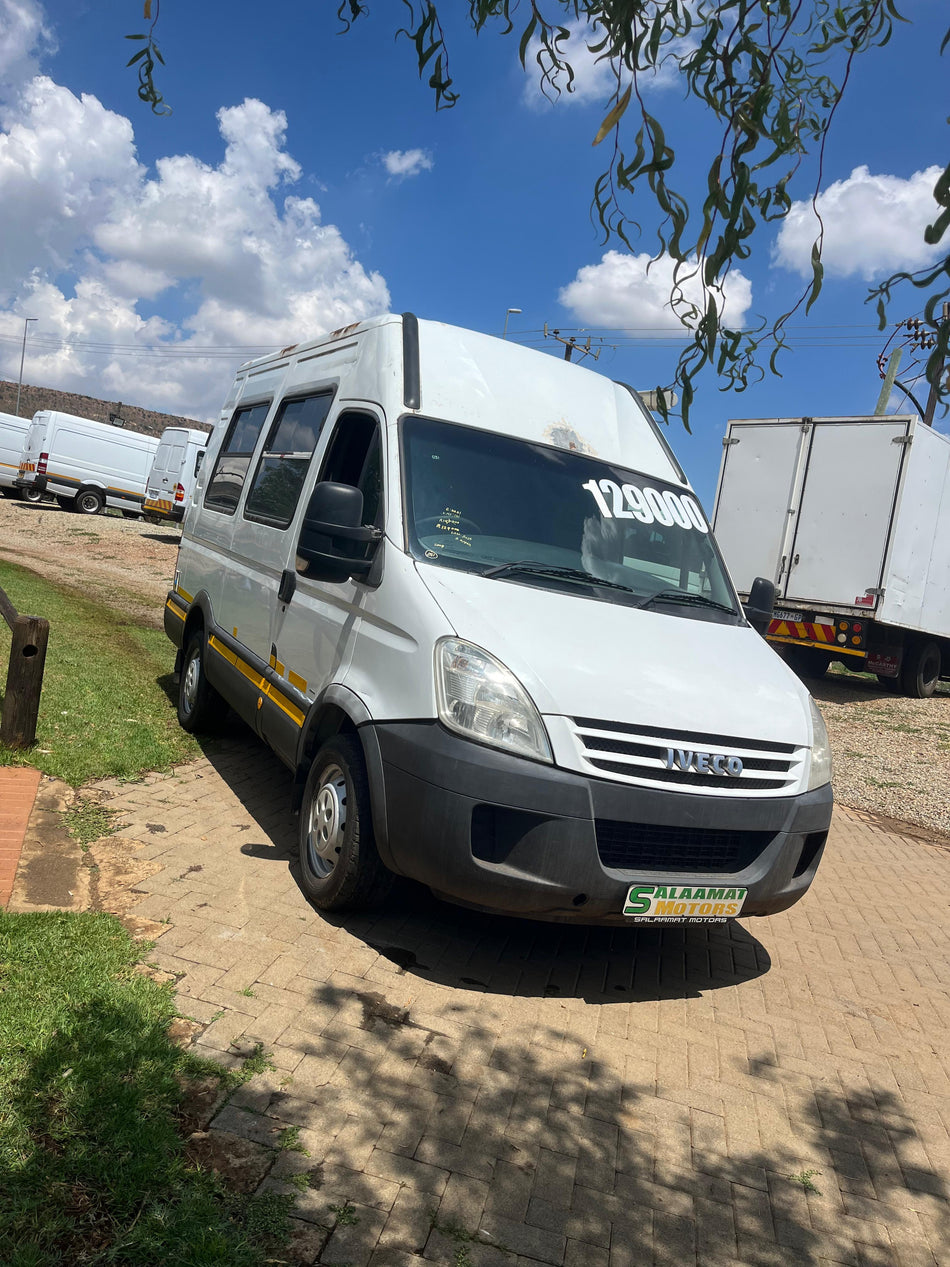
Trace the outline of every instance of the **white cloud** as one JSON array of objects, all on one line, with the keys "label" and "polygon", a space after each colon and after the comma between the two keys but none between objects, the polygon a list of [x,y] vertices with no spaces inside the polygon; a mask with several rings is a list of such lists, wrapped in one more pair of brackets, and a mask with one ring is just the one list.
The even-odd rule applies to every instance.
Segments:
[{"label": "white cloud", "polygon": [[[233,366],[249,355],[236,349],[230,361],[213,356],[213,349],[281,346],[386,310],[390,297],[383,277],[363,268],[336,226],[323,223],[317,202],[292,192],[302,168],[284,148],[286,117],[253,99],[217,112],[225,151],[216,165],[186,154],[162,158],[151,174],[138,162],[130,120],[106,109],[94,96],[77,97],[48,78],[36,76],[4,111],[0,143],[0,202],[4,209],[4,232],[0,239],[0,373],[17,376],[23,313],[39,319],[30,331],[25,379],[199,417],[216,414]],[[87,346],[93,343],[119,345],[106,355]],[[131,355],[145,343],[154,349],[149,356]]]},{"label": "white cloud", "polygon": [[433,166],[433,161],[430,153],[420,148],[415,148],[407,151],[394,150],[381,154],[381,160],[390,177],[401,179],[417,175],[424,170],[431,170]]},{"label": "white cloud", "polygon": [[[824,226],[823,261],[826,275],[841,277],[858,276],[868,281],[897,269],[918,269],[937,259],[942,249],[926,245],[923,232],[939,211],[932,192],[942,169],[936,166],[915,173],[907,179],[888,175],[872,175],[867,166],[858,166],[847,179],[832,183],[816,200]],[[794,203],[780,230],[773,251],[773,262],[804,276],[811,276],[811,250],[820,228],[809,200]]]},{"label": "white cloud", "polygon": [[[683,325],[670,303],[675,261],[665,255],[653,262],[648,254],[633,255],[612,250],[605,253],[599,263],[581,267],[573,281],[561,289],[558,299],[585,325],[621,329],[636,329],[646,336],[665,337],[672,332],[683,333]],[[742,328],[752,300],[751,282],[738,270],[733,268],[725,282],[721,294],[720,310],[722,323],[732,328]],[[702,310],[706,306],[697,269],[691,267],[680,284],[684,301],[681,311],[691,302]]]},{"label": "white cloud", "polygon": [[[525,59],[527,77],[522,93],[523,103],[533,109],[541,109],[550,104],[566,103],[583,104],[594,102],[605,104],[617,88],[617,77],[614,62],[591,51],[591,46],[599,43],[603,33],[597,24],[580,20],[564,24],[569,33],[567,41],[560,46],[560,54],[572,67],[574,75],[569,92],[567,74],[555,73],[553,83],[543,89],[540,80],[541,66],[547,64],[544,53],[539,66],[538,58],[542,51],[540,40],[535,37],[529,44]],[[696,46],[693,37],[669,42],[666,58],[654,72],[640,72],[638,79],[641,92],[655,91],[673,87],[681,82],[675,56],[680,56]],[[630,80],[629,72],[622,70],[621,79],[624,88]]]},{"label": "white cloud", "polygon": [[40,55],[55,48],[51,31],[47,28],[42,7],[34,0],[0,0],[0,90],[12,96],[38,72]]}]

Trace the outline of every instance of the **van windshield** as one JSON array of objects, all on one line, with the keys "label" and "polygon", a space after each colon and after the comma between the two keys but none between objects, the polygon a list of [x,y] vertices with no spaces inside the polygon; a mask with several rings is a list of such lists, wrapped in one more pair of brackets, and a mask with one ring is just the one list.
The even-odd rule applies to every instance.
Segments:
[{"label": "van windshield", "polygon": [[706,619],[737,619],[738,605],[697,499],[682,487],[575,452],[466,427],[413,416],[403,420],[407,539],[410,555],[423,562],[545,588],[556,588],[595,598]]}]

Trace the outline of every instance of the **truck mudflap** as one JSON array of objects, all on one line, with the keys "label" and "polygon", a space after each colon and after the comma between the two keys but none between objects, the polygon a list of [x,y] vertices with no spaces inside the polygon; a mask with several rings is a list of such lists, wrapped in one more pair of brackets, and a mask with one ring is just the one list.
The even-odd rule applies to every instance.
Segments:
[{"label": "truck mudflap", "polygon": [[[657,897],[656,916],[666,923],[771,914],[789,907],[807,891],[821,858],[833,808],[830,785],[794,797],[731,798],[691,795],[620,785],[509,755],[450,734],[436,722],[375,724],[382,765],[382,788],[373,789],[385,797],[389,861],[399,872],[429,886],[439,897],[480,909],[547,920],[616,925],[634,922],[648,888]],[[629,909],[634,887],[636,911]]]}]

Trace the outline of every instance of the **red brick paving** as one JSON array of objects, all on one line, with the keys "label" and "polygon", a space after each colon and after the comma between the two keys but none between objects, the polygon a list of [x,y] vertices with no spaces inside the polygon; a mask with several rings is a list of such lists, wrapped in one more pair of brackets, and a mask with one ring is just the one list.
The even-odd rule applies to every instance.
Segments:
[{"label": "red brick paving", "polygon": [[25,833],[41,776],[39,771],[28,767],[1,767],[0,772],[0,906],[6,906],[10,900]]}]

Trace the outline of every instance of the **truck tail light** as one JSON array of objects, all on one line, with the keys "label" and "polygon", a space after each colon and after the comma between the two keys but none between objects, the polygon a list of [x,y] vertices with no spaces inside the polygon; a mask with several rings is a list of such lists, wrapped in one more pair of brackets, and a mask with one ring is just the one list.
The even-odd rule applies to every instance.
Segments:
[{"label": "truck tail light", "polygon": [[182,483],[176,484],[174,499],[176,503],[183,502],[185,497],[185,491]]},{"label": "truck tail light", "polygon": [[47,474],[48,452],[40,452],[37,468],[37,473],[41,475]]}]

